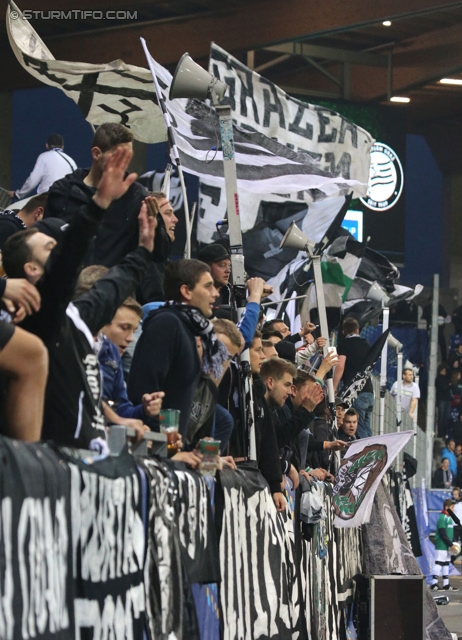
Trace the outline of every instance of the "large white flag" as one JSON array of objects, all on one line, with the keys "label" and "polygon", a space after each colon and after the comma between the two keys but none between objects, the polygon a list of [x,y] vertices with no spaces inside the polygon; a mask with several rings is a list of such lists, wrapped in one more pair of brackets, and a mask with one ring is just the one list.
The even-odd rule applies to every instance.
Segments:
[{"label": "large white flag", "polygon": [[35,78],[46,84],[60,89],[78,105],[84,118],[94,126],[107,122],[116,122],[129,127],[137,140],[147,143],[158,143],[166,140],[166,131],[162,114],[158,104],[149,70],[126,64],[121,60],[99,65],[55,60],[52,54],[28,21],[24,19],[18,7],[12,1],[8,4],[6,23],[9,41],[16,58],[23,68]]},{"label": "large white flag", "polygon": [[[277,86],[250,69],[217,45],[211,44],[209,71],[229,85],[225,100],[231,107],[234,121],[243,128],[261,133],[287,146],[297,152],[306,152],[319,167],[340,178],[356,180],[367,184],[369,175],[370,149],[374,141],[370,134],[341,115],[323,107],[298,100],[290,96]],[[241,194],[240,205],[243,231],[248,231],[256,225],[267,225],[273,229],[275,221],[290,216],[293,209],[288,203],[308,206],[306,210],[307,226],[327,229],[344,199],[340,200],[330,208],[319,206],[328,194],[320,187],[320,189],[289,194],[285,191],[285,196],[269,194],[262,198],[254,194]],[[201,179],[200,198],[201,215],[198,221],[198,240],[209,243],[214,239],[216,223],[226,216],[226,199],[224,191],[206,179]],[[358,196],[362,187],[353,189]],[[266,274],[274,276],[275,272]]]},{"label": "large white flag", "polygon": [[[295,193],[301,191],[322,190],[326,196],[347,192],[352,189],[364,190],[366,184],[358,181],[338,177],[321,167],[307,153],[295,151],[261,133],[234,126],[234,153],[239,193],[246,192],[263,195],[274,193]],[[143,43],[149,66],[158,83],[160,94],[157,99],[163,102],[167,111],[173,132],[173,137],[183,169],[200,177],[206,177],[211,184],[224,186],[223,154],[221,148],[219,121],[216,110],[200,100],[183,98],[170,100],[169,93],[172,80],[172,75],[150,55],[147,46]]]},{"label": "large white flag", "polygon": [[412,430],[399,433],[394,433],[357,440],[350,445],[335,478],[333,490],[333,503],[335,514],[334,525],[338,527],[357,527],[369,521],[375,493],[380,482],[389,467],[414,433]]}]

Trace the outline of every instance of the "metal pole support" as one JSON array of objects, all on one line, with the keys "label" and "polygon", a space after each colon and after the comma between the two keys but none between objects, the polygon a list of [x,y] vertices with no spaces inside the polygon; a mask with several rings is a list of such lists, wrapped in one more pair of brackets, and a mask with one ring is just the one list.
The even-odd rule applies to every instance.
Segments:
[{"label": "metal pole support", "polygon": [[433,446],[435,419],[435,383],[437,366],[438,344],[438,314],[439,292],[439,274],[434,274],[433,285],[432,320],[430,338],[430,352],[427,397],[426,439],[426,471],[425,475],[427,487],[431,487],[433,456]]},{"label": "metal pole support", "polygon": [[[223,164],[227,205],[228,231],[229,235],[231,267],[234,294],[238,304],[238,317],[242,315],[245,305],[245,295],[246,287],[242,236],[239,213],[239,206],[235,157],[232,114],[230,106],[226,105],[214,104],[219,118],[220,133],[223,157]],[[250,372],[250,357],[248,348],[240,355],[241,371],[245,373],[243,377],[244,391],[240,399],[243,409],[242,413],[243,419],[248,420],[249,458],[254,461],[257,459],[255,428],[255,421],[253,413],[253,405],[252,384]],[[246,408],[246,398],[250,400]]]},{"label": "metal pole support", "polygon": [[[387,378],[387,365],[388,345],[386,341],[382,349],[381,358],[380,392],[379,422],[379,431],[380,435],[384,435],[385,409],[385,397]],[[389,327],[389,307],[383,307],[383,334]]]},{"label": "metal pole support", "polygon": [[[325,300],[322,276],[321,263],[321,255],[311,255],[313,268],[318,311],[321,335],[326,338],[326,344],[323,349],[324,356],[328,353],[330,345],[328,324],[327,320]],[[335,405],[335,397],[333,383],[333,378],[330,377],[326,379],[328,394],[328,402],[333,408]]]}]

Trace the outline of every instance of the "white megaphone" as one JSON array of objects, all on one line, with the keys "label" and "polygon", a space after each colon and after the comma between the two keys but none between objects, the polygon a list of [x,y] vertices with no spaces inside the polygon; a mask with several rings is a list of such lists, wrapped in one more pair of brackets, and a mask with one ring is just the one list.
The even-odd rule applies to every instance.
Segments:
[{"label": "white megaphone", "polygon": [[390,348],[395,349],[398,351],[402,351],[403,344],[394,336],[390,333],[389,334],[387,339],[387,343]]},{"label": "white megaphone", "polygon": [[169,99],[184,98],[195,98],[201,100],[211,98],[214,105],[218,104],[222,99],[227,87],[226,83],[219,80],[199,65],[190,57],[186,52],[181,58],[176,68],[170,88]]},{"label": "white megaphone", "polygon": [[279,247],[280,249],[287,248],[295,248],[302,251],[306,251],[309,253],[312,251],[315,245],[309,238],[309,237],[300,230],[297,226],[293,220],[280,243]]},{"label": "white megaphone", "polygon": [[390,299],[377,282],[374,282],[371,286],[366,295],[366,298],[378,302],[382,302],[382,306],[387,306],[390,300]]}]

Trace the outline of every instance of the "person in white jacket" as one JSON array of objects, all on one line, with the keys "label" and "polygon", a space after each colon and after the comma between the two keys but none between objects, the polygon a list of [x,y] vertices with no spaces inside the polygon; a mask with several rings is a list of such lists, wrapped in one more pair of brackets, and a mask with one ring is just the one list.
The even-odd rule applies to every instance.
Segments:
[{"label": "person in white jacket", "polygon": [[62,136],[58,134],[51,134],[48,138],[46,145],[47,151],[39,155],[36,162],[33,170],[21,188],[16,190],[8,191],[10,198],[15,197],[19,199],[23,198],[30,192],[37,187],[37,194],[48,191],[52,184],[66,175],[72,172],[77,168],[76,164],[72,158],[63,152],[64,144]]}]

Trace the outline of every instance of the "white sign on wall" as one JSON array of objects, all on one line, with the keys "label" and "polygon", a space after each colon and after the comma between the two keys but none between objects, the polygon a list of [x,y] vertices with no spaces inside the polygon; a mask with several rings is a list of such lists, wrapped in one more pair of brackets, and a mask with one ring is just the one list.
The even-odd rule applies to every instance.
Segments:
[{"label": "white sign on wall", "polygon": [[402,165],[396,153],[386,144],[377,142],[372,146],[370,154],[371,158],[369,181],[366,197],[360,198],[364,205],[373,210],[378,211],[384,211],[390,209],[395,205],[402,193],[404,179]]}]

